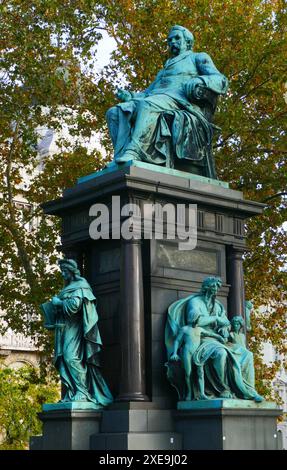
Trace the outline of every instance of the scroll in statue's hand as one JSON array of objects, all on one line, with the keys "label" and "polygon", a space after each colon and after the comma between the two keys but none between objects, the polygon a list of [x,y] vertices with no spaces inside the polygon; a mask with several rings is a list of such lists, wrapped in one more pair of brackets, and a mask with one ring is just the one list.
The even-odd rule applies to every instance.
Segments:
[{"label": "scroll in statue's hand", "polygon": [[206,87],[200,84],[197,84],[194,89],[193,92],[193,94],[195,98],[201,100],[199,99],[204,99],[205,93],[204,94],[205,90]]},{"label": "scroll in statue's hand", "polygon": [[201,79],[197,77],[194,78],[184,85],[184,90],[186,95],[188,99],[192,100],[193,99],[203,99],[204,97],[204,92],[206,88]]}]

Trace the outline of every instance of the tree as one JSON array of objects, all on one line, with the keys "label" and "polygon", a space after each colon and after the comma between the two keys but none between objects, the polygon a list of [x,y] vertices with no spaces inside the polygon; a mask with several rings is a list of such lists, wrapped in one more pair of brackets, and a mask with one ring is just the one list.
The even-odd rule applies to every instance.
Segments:
[{"label": "tree", "polygon": [[[6,325],[14,330],[34,335],[39,344],[46,342],[47,348],[50,343],[50,336],[43,332],[37,313],[39,304],[50,297],[56,288],[54,270],[48,269],[55,265],[57,254],[55,250],[59,234],[59,224],[55,220],[51,225],[38,206],[46,200],[59,196],[63,188],[73,185],[80,175],[93,171],[101,166],[101,157],[98,151],[88,152],[86,142],[91,139],[95,114],[91,115],[85,105],[85,96],[93,85],[81,69],[91,56],[90,52],[101,36],[93,30],[88,30],[93,18],[88,7],[89,17],[76,8],[73,1],[56,2],[38,0],[33,2],[12,0],[1,2],[1,48],[0,149],[1,154],[0,165],[0,236],[2,241],[0,277],[0,310],[6,312]],[[37,142],[39,138],[39,130],[45,128],[58,132],[59,153],[45,158],[43,172],[38,171],[40,162],[37,150]],[[18,211],[15,201],[24,199],[28,204],[25,211]],[[25,229],[32,220],[38,220],[30,231]],[[63,134],[63,129],[69,129],[69,135]],[[76,2],[79,8],[86,2]]]},{"label": "tree", "polygon": [[39,374],[32,366],[24,366],[17,370],[10,369],[0,365],[0,431],[1,435],[0,444],[0,449],[5,450],[16,450],[27,449],[29,437],[33,435],[41,434],[41,424],[36,414],[41,411],[41,405],[48,402],[56,402],[59,398],[59,385],[52,381],[44,383]]},{"label": "tree", "polygon": [[[261,363],[260,344],[270,337],[278,352],[284,352],[286,321],[284,301],[282,292],[286,292],[286,234],[281,226],[286,218],[286,170],[284,165],[286,154],[286,32],[287,18],[286,3],[282,0],[173,0],[65,1],[60,4],[53,0],[31,2],[11,0],[3,3],[1,27],[7,39],[2,49],[3,95],[4,104],[1,108],[0,128],[6,130],[1,138],[2,205],[4,216],[1,220],[1,231],[6,249],[4,254],[5,268],[1,268],[1,279],[7,279],[8,271],[12,271],[13,278],[1,282],[2,308],[8,309],[11,326],[22,328],[19,312],[35,310],[39,301],[51,293],[54,273],[47,273],[41,253],[53,264],[55,260],[54,247],[58,232],[56,224],[51,227],[38,211],[41,222],[38,229],[27,239],[13,212],[12,198],[19,192],[20,169],[23,164],[32,173],[37,157],[31,151],[31,143],[35,142],[35,127],[43,125],[53,128],[60,128],[63,122],[74,126],[74,134],[89,137],[91,130],[100,132],[109,157],[111,153],[111,145],[107,135],[105,112],[115,101],[113,90],[123,82],[134,91],[143,89],[152,81],[167,56],[166,37],[169,28],[175,23],[184,25],[195,33],[195,50],[209,52],[218,67],[230,80],[230,92],[220,102],[214,123],[222,129],[214,140],[214,150],[219,178],[229,182],[232,188],[242,190],[246,198],[266,203],[264,214],[249,221],[246,228],[249,251],[245,257],[246,298],[252,299],[256,307],[273,303],[275,310],[268,314],[259,314],[253,323],[250,345],[255,353],[256,365],[260,378],[260,390],[267,392],[269,383],[276,371],[276,366],[269,370]],[[37,204],[58,194],[62,188],[71,185],[78,175],[86,174],[101,164],[99,156],[89,155],[83,147],[73,143],[63,152],[48,160],[43,174],[36,177],[25,195],[28,199]],[[102,72],[94,72],[95,47],[100,37],[100,29],[105,29],[117,44],[110,63]],[[42,113],[42,105],[50,112]],[[11,226],[7,227],[8,212]],[[35,322],[35,330],[39,331],[39,325]]]}]

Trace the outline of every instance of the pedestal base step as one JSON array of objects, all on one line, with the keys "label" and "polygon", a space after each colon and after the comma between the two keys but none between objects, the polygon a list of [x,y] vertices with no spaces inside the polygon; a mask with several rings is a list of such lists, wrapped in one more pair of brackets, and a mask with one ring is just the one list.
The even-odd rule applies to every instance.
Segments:
[{"label": "pedestal base step", "polygon": [[102,433],[91,436],[90,445],[90,450],[182,450],[182,436],[178,433],[163,432],[149,433],[140,433],[133,432],[129,433]]}]

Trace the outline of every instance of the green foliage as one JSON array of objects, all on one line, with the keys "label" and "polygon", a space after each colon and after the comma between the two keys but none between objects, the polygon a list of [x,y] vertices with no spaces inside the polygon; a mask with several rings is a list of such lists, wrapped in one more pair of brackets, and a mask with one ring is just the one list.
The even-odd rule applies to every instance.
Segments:
[{"label": "green foliage", "polygon": [[[54,221],[52,226],[38,208],[40,203],[58,196],[62,189],[73,184],[78,176],[91,172],[103,164],[98,152],[89,155],[84,148],[93,131],[100,131],[109,157],[111,149],[105,121],[105,112],[115,101],[113,91],[124,81],[135,91],[143,89],[151,82],[167,57],[166,36],[169,29],[175,23],[188,27],[195,34],[195,51],[208,51],[218,68],[230,79],[230,92],[220,102],[214,123],[223,129],[214,141],[214,150],[219,177],[243,192],[246,198],[268,204],[263,215],[250,220],[247,227],[249,252],[245,255],[246,295],[256,306],[273,304],[273,313],[258,315],[254,322],[250,345],[255,354],[256,366],[260,380],[260,391],[266,391],[278,368],[276,364],[270,370],[262,365],[260,346],[267,338],[272,341],[278,352],[284,353],[286,317],[282,293],[287,290],[286,268],[286,234],[281,227],[286,218],[286,79],[287,21],[286,2],[278,0],[102,0],[57,1],[53,0],[6,0],[0,5],[1,63],[0,131],[0,210],[0,234],[4,247],[0,272],[0,308],[8,312],[7,321],[15,331],[38,332],[39,343],[50,344],[37,319],[27,322],[23,314],[37,312],[37,305],[56,291],[54,270],[48,270],[47,266],[55,266],[55,247],[58,241],[59,225]],[[61,131],[66,125],[73,129],[74,140],[62,139],[60,153],[48,159],[42,174],[34,173],[39,161],[31,149],[37,138],[35,130],[41,126]],[[101,72],[95,71],[95,52],[102,28],[116,41],[117,47],[108,66]],[[39,225],[31,232],[26,232],[12,202],[20,193],[34,206],[34,214],[27,212],[24,216],[24,223],[36,213],[39,217]],[[31,179],[30,187],[22,189],[28,174]],[[26,177],[21,173],[25,167]]]},{"label": "green foliage", "polygon": [[40,376],[37,370],[30,366],[24,366],[17,370],[13,370],[0,365],[0,450],[19,450],[28,448],[29,437],[33,435],[41,434],[41,424],[36,414],[41,411],[41,407],[43,403],[59,401],[59,385],[54,382],[45,382]]},{"label": "green foliage", "polygon": [[[47,354],[51,349],[51,337],[43,328],[39,319],[39,304],[50,298],[60,286],[60,278],[54,273],[57,256],[56,247],[59,242],[60,223],[45,217],[40,207],[41,203],[60,196],[62,190],[74,184],[79,176],[94,171],[102,165],[102,157],[96,149],[88,153],[86,147],[93,137],[95,114],[90,114],[88,104],[92,100],[94,85],[81,69],[87,61],[91,61],[91,51],[96,45],[100,35],[94,28],[91,6],[85,1],[73,2],[66,0],[62,2],[37,0],[33,2],[22,0],[3,1],[0,6],[1,63],[0,68],[1,91],[0,98],[0,237],[2,241],[0,275],[0,310],[7,312],[5,320],[14,331],[32,335],[38,344],[44,346]],[[40,159],[35,148],[42,129],[52,129],[57,137],[58,154]],[[26,210],[19,210],[14,201],[30,203]],[[27,230],[33,220],[33,225]]]}]

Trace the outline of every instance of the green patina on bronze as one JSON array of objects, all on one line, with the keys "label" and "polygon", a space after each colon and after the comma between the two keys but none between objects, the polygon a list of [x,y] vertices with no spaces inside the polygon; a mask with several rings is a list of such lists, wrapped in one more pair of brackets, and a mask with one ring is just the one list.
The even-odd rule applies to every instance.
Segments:
[{"label": "green patina on bronze", "polygon": [[167,352],[168,362],[166,363],[168,379],[177,390],[180,400],[196,400],[221,398],[228,399],[237,398],[260,402],[264,399],[255,390],[253,355],[245,346],[245,337],[241,330],[244,324],[243,318],[236,316],[229,322],[223,304],[216,299],[216,295],[222,283],[219,278],[211,277],[204,280],[200,292],[189,296],[174,303],[169,307],[165,333],[165,341]]},{"label": "green patina on bronze", "polygon": [[91,402],[97,407],[103,407],[112,402],[113,398],[100,371],[99,353],[102,347],[102,343],[98,326],[98,316],[96,308],[96,299],[88,282],[81,276],[76,261],[69,259],[59,260],[60,266],[65,285],[61,292],[48,303],[42,305],[45,317],[45,327],[55,330],[55,347],[54,362],[66,391],[65,395],[61,402]]},{"label": "green patina on bronze", "polygon": [[217,69],[207,53],[196,53],[192,51],[194,40],[192,33],[182,26],[174,26],[170,31],[168,37],[168,44],[171,56],[152,84],[144,91],[140,93],[135,93],[125,90],[119,90],[117,96],[123,102],[109,109],[106,116],[110,134],[114,148],[114,158],[117,163],[138,160],[171,168],[176,167],[178,162],[188,162],[190,172],[216,179],[215,165],[211,150],[211,144],[214,128],[212,121],[218,96],[225,94],[228,88],[228,81]]}]

